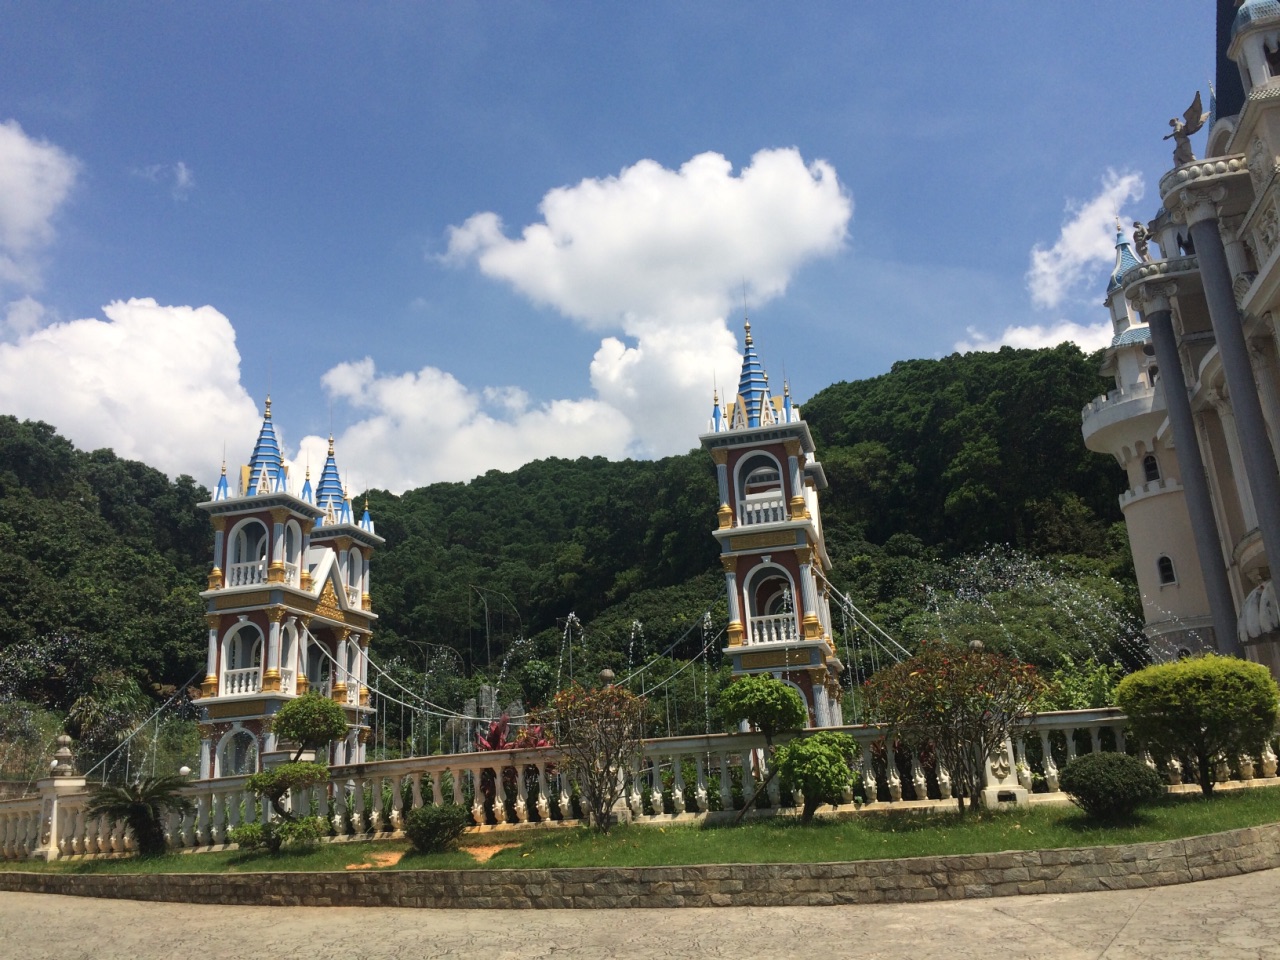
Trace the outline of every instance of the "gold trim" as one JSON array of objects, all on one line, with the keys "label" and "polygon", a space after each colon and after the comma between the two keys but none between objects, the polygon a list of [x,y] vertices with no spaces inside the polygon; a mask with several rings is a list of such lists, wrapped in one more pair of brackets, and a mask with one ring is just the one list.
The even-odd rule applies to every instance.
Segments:
[{"label": "gold trim", "polygon": [[370,691],[367,687],[361,686],[359,694],[359,704],[362,706],[367,706],[369,702]]},{"label": "gold trim", "polygon": [[215,609],[224,609],[265,605],[270,599],[270,593],[266,591],[260,591],[251,593],[220,597],[214,601]]},{"label": "gold trim", "polygon": [[214,530],[218,532],[225,532],[226,526],[226,516],[215,516],[211,518],[211,523]]},{"label": "gold trim", "polygon": [[796,457],[798,460],[802,454],[801,444],[799,440],[795,439],[790,439],[783,442],[784,449],[788,457]]},{"label": "gold trim", "polygon": [[224,582],[224,578],[223,571],[215,565],[211,570],[207,578],[207,590],[219,590],[223,588]]},{"label": "gold trim", "polygon": [[212,613],[205,615],[207,625],[210,630],[217,630],[220,628],[222,616],[220,614]]},{"label": "gold trim", "polygon": [[742,646],[745,633],[743,624],[739,621],[735,620],[730,622],[727,629],[728,643],[730,647]]},{"label": "gold trim", "polygon": [[287,610],[285,606],[281,605],[275,605],[267,608],[266,612],[269,622],[275,624],[281,623],[287,614]]},{"label": "gold trim", "polygon": [[344,612],[340,609],[338,599],[331,580],[327,580],[316,605],[315,615],[344,624],[346,620]]},{"label": "gold trim", "polygon": [[291,512],[287,508],[281,507],[270,508],[270,515],[274,524],[279,524],[283,525],[289,517]]},{"label": "gold trim", "polygon": [[727,529],[733,527],[733,512],[731,508],[727,503],[722,503],[717,512],[718,523],[719,529]]},{"label": "gold trim", "polygon": [[346,696],[347,688],[346,683],[338,682],[333,684],[331,691],[331,697],[334,701],[342,704],[346,704]]},{"label": "gold trim", "polygon": [[305,674],[300,674],[295,681],[295,688],[296,694],[300,696],[307,693],[309,688],[309,681]]},{"label": "gold trim", "polygon": [[788,531],[775,531],[764,533],[734,536],[729,538],[729,548],[734,551],[741,550],[748,550],[773,546],[785,546],[794,545],[796,538],[794,532]]},{"label": "gold trim", "polygon": [[283,583],[285,579],[285,567],[283,561],[273,561],[268,568],[267,583]]},{"label": "gold trim", "polygon": [[728,457],[728,451],[724,448],[717,448],[710,451],[713,462],[717,465],[727,465]]},{"label": "gold trim", "polygon": [[368,593],[362,593],[362,609],[367,611],[371,610],[371,595]]},{"label": "gold trim", "polygon": [[264,713],[266,705],[265,700],[251,700],[238,702],[210,704],[207,709],[211,719],[221,719],[235,717],[249,716]]},{"label": "gold trim", "polygon": [[792,520],[800,520],[807,519],[809,515],[805,501],[802,496],[793,496],[790,501],[790,514]]},{"label": "gold trim", "polygon": [[823,638],[822,627],[816,615],[811,613],[803,617],[803,633],[806,640],[815,640]]},{"label": "gold trim", "polygon": [[738,558],[733,556],[725,556],[723,554],[720,558],[723,570],[727,573],[736,573],[738,562]]},{"label": "gold trim", "polygon": [[263,674],[261,690],[265,693],[270,692],[279,692],[282,688],[282,683],[280,673],[278,669],[268,669]]},{"label": "gold trim", "polygon": [[206,676],[200,686],[202,698],[216,697],[218,693],[218,678],[211,674]]},{"label": "gold trim", "polygon": [[202,739],[207,739],[213,736],[216,732],[216,727],[214,724],[204,723],[197,723],[197,730],[198,736]]},{"label": "gold trim", "polygon": [[789,651],[783,651],[745,653],[740,656],[739,662],[742,669],[753,669],[779,667],[799,666],[804,665],[789,658]]}]

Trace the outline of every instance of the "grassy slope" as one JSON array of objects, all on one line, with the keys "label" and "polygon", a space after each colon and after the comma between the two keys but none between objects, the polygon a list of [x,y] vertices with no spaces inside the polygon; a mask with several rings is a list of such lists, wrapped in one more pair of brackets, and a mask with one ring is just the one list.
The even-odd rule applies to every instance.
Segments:
[{"label": "grassy slope", "polygon": [[[1197,796],[1171,797],[1148,809],[1133,823],[1113,826],[1094,824],[1071,807],[1046,807],[971,815],[963,819],[955,815],[888,814],[819,821],[806,828],[789,818],[753,823],[738,827],[654,826],[621,827],[606,837],[594,837],[584,829],[466,837],[467,844],[519,843],[481,864],[463,850],[427,856],[409,852],[394,869],[536,868],[742,863],[822,862],[1134,843],[1172,839],[1280,821],[1280,788],[1225,792],[1206,802]],[[0,869],[95,873],[171,872],[330,871],[366,861],[375,852],[406,851],[405,842],[326,844],[313,850],[279,855],[233,852],[167,856],[150,862],[128,859],[72,862],[6,862]]]}]

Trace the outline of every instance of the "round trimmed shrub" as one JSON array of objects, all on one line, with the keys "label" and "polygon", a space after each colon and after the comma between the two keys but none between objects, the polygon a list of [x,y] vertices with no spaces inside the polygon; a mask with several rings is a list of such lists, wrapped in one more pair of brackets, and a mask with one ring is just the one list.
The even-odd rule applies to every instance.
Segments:
[{"label": "round trimmed shrub", "polygon": [[1164,784],[1157,772],[1135,757],[1120,753],[1090,753],[1071,760],[1060,774],[1060,787],[1074,803],[1095,819],[1112,820],[1132,816],[1139,806],[1152,802],[1165,794]]},{"label": "round trimmed shrub", "polygon": [[406,818],[405,832],[415,849],[423,853],[443,852],[455,843],[472,821],[471,814],[467,808],[456,804],[444,804],[419,807],[411,811]]}]

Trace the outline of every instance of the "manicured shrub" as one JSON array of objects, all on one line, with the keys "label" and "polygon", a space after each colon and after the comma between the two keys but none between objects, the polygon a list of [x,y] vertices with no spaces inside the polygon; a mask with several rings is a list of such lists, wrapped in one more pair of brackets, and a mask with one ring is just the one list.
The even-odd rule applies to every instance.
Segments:
[{"label": "manicured shrub", "polygon": [[471,823],[471,814],[465,807],[455,804],[443,804],[422,807],[412,810],[406,818],[405,832],[413,846],[419,851],[425,853],[441,852],[453,845]]},{"label": "manicured shrub", "polygon": [[1162,797],[1165,792],[1163,781],[1157,772],[1135,757],[1120,753],[1092,753],[1073,758],[1060,773],[1060,788],[1069,795],[1072,801],[1090,816],[1102,820],[1113,820],[1132,816],[1138,807]]},{"label": "manicured shrub", "polygon": [[777,732],[802,729],[807,725],[808,717],[807,707],[799,693],[787,683],[766,674],[755,674],[738,677],[722,691],[719,698],[719,707],[726,724],[733,728],[743,719],[761,731],[770,747]]},{"label": "manicured shrub", "polygon": [[782,785],[789,789],[799,789],[805,797],[801,821],[808,824],[821,804],[842,802],[844,790],[853,788],[857,776],[851,768],[858,756],[858,745],[849,735],[832,732],[821,732],[813,735],[796,739],[778,749],[775,756],[777,772]]},{"label": "manicured shrub", "polygon": [[229,840],[245,850],[264,849],[277,854],[284,846],[299,847],[314,844],[328,833],[328,823],[321,817],[305,817],[292,820],[273,820],[265,825],[259,822],[246,823],[231,829],[228,835]]},{"label": "manicured shrub", "polygon": [[1280,690],[1266,667],[1239,659],[1211,654],[1152,666],[1125,677],[1115,689],[1117,703],[1129,719],[1129,729],[1153,755],[1186,758],[1194,764],[1196,777],[1204,795],[1211,795],[1214,783],[1213,766],[1220,753],[1230,758],[1245,754],[1259,754],[1274,731],[1280,702]]},{"label": "manicured shrub", "polygon": [[326,747],[331,741],[340,739],[346,735],[348,725],[345,711],[339,704],[317,692],[309,692],[285,703],[271,719],[272,730],[280,741],[296,744],[298,748],[293,760],[298,761],[305,750],[319,750]]}]

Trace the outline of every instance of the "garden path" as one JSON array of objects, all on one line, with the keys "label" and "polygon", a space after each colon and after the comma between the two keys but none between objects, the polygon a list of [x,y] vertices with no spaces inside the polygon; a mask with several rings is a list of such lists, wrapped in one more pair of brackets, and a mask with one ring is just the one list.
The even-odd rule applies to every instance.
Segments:
[{"label": "garden path", "polygon": [[652,957],[781,958],[803,956],[889,960],[1035,958],[1050,960],[1095,960],[1280,958],[1280,869],[1236,877],[1155,889],[917,904],[794,908],[754,908],[494,911],[332,908],[224,907],[0,893],[0,960],[151,960],[155,958],[362,960],[369,958],[427,958]]}]

